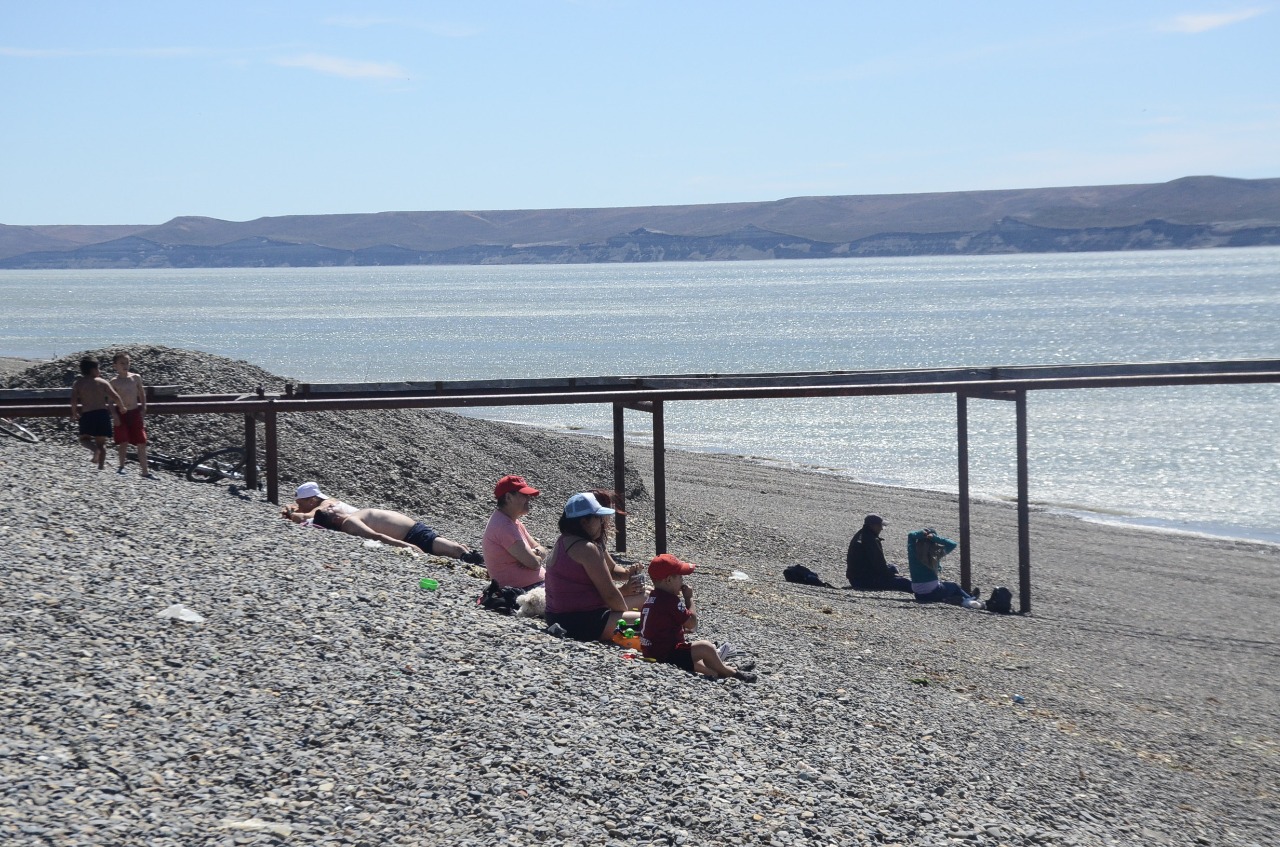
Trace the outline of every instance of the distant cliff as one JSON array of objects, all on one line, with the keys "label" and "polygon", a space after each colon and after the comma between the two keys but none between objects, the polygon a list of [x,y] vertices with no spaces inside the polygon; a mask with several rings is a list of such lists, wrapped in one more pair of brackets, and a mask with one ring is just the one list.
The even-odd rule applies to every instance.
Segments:
[{"label": "distant cliff", "polygon": [[637,262],[1105,251],[1280,245],[1280,181],[1192,177],[1158,185],[1083,187],[937,194],[794,198],[772,202],[673,207],[477,212],[407,212],[270,218],[238,223],[206,218],[178,218],[163,225],[126,227],[0,226],[0,268],[155,268]]}]

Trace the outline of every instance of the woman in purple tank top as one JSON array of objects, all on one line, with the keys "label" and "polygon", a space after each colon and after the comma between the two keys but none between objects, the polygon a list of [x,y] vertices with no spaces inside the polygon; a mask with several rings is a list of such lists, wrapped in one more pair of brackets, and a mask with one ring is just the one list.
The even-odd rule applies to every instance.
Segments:
[{"label": "woman in purple tank top", "polygon": [[578,493],[569,498],[559,521],[560,533],[545,569],[546,620],[551,624],[559,624],[569,636],[581,641],[609,641],[619,617],[633,623],[639,620],[638,606],[644,601],[643,583],[634,578],[619,590],[604,550],[605,518],[615,513],[613,509],[603,507],[591,493]]}]

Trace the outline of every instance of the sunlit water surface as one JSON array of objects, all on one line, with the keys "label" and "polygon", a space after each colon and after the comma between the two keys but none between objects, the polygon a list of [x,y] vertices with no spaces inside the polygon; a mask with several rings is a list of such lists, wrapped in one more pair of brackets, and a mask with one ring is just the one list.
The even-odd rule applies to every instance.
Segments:
[{"label": "sunlit water surface", "polygon": [[[1060,255],[624,265],[0,272],[0,354],[44,358],[99,346],[151,343],[198,349],[242,359],[305,382],[371,381],[1081,363],[1280,357],[1280,248]],[[1034,392],[1029,397],[1031,492],[1037,502],[1130,522],[1280,541],[1280,385]],[[668,405],[667,445],[754,456],[818,467],[882,483],[955,491],[957,483],[954,397],[925,397],[693,402]],[[1016,490],[1012,404],[970,402],[971,485],[979,493],[1010,498]],[[482,409],[484,416],[606,434],[611,420],[605,406]],[[627,429],[637,440],[649,437],[647,416],[629,412]],[[875,504],[848,504],[855,513]]]}]

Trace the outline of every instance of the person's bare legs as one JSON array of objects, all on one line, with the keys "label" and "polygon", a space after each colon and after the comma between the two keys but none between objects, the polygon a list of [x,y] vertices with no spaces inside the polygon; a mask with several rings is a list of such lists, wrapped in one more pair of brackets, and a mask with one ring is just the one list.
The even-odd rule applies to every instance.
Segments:
[{"label": "person's bare legs", "polygon": [[128,454],[128,444],[123,442],[117,442],[118,472],[123,473],[126,466]]},{"label": "person's bare legs", "polygon": [[138,460],[141,470],[141,475],[145,477],[150,477],[150,472],[147,460],[147,455],[146,444],[136,444]]},{"label": "person's bare legs", "polygon": [[94,459],[99,470],[104,469],[106,456],[106,436],[96,436],[94,439],[95,446],[94,451]]},{"label": "person's bare legs", "polygon": [[732,666],[725,664],[719,655],[716,645],[710,641],[701,640],[690,643],[691,656],[694,660],[694,667],[696,671],[704,675],[716,677],[728,677],[737,675],[737,670]]},{"label": "person's bare legs", "polygon": [[432,554],[458,559],[460,559],[465,553],[469,552],[469,548],[452,540],[438,536],[432,542]]}]

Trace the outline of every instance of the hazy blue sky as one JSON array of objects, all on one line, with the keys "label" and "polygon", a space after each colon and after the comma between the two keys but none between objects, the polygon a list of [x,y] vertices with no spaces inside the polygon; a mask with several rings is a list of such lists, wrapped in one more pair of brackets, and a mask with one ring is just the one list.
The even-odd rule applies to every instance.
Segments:
[{"label": "hazy blue sky", "polygon": [[271,215],[410,210],[594,207],[766,200],[801,195],[871,194],[1164,181],[1186,175],[1280,178],[1280,2],[1128,2],[802,2],[571,0],[432,2],[99,2],[0,0],[0,224],[159,223],[181,214],[242,220]]}]

